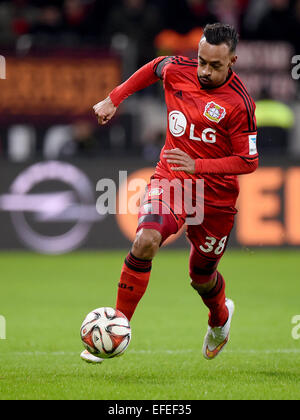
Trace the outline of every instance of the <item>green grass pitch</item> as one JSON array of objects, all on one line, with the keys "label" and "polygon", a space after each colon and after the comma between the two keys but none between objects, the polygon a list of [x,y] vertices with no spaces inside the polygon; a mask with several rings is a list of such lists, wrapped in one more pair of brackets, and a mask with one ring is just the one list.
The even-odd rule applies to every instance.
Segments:
[{"label": "green grass pitch", "polygon": [[219,267],[227,283],[227,296],[235,300],[236,308],[232,323],[231,338],[223,353],[212,361],[205,360],[200,352],[207,325],[207,309],[197,294],[189,285],[188,272],[188,251],[162,250],[155,259],[149,287],[132,320],[132,342],[122,357],[105,361],[102,365],[89,365],[80,360],[79,354],[83,348],[79,336],[81,321],[90,310],[103,306],[114,306],[117,282],[126,251],[89,253],[80,252],[62,256],[42,256],[29,253],[0,253],[1,280],[0,313],[6,320],[6,339],[0,339],[0,399],[70,399],[130,400],[278,399],[300,399],[300,339],[292,338],[292,318],[300,312],[299,251],[227,250]]}]

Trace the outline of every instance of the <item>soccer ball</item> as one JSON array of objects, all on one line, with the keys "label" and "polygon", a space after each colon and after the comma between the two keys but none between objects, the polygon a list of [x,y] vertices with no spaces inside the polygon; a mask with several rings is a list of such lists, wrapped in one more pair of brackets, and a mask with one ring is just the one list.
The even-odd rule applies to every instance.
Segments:
[{"label": "soccer ball", "polygon": [[131,330],[129,322],[125,315],[119,310],[108,307],[103,307],[94,310],[89,313],[84,320],[81,326],[80,331],[81,338],[84,346],[91,354],[101,358],[111,358],[122,355],[130,343],[131,337]]}]

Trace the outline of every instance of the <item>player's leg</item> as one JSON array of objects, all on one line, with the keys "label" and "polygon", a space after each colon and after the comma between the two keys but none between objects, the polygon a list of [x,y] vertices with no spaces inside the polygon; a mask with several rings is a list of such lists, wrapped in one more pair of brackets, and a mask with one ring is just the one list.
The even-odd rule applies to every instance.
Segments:
[{"label": "player's leg", "polygon": [[148,190],[140,210],[138,217],[138,226],[136,236],[131,249],[124,262],[118,287],[116,308],[123,312],[130,321],[137,306],[147,288],[151,272],[152,265],[152,261],[162,243],[172,234],[176,233],[184,223],[184,219],[176,216],[172,208],[172,199],[167,200],[167,198],[159,195],[156,200],[150,184]]},{"label": "player's leg", "polygon": [[[162,232],[166,236],[168,231],[171,233],[175,226],[169,222],[167,217],[164,216],[161,226],[156,226],[153,222],[145,221],[140,224],[134,241],[131,250],[126,257],[122,267],[120,279],[118,286],[116,305],[116,309],[120,310],[130,321],[139,302],[143,296],[147,288],[150,277],[152,265],[152,260],[157,252],[163,240]],[[103,359],[97,357],[92,355],[86,350],[81,353],[81,357],[85,362],[97,364],[102,363]],[[161,231],[162,226],[164,233]]]},{"label": "player's leg", "polygon": [[221,351],[228,340],[230,324],[234,308],[233,302],[225,297],[225,282],[223,276],[217,269],[218,265],[227,245],[229,235],[233,226],[235,210],[229,211],[223,211],[213,209],[206,206],[204,220],[202,225],[188,227],[188,235],[192,243],[190,257],[190,269],[191,285],[200,295],[204,303],[209,309],[208,332],[204,340],[203,353],[206,358],[212,359]]},{"label": "player's leg", "polygon": [[[120,310],[130,321],[137,306],[146,291],[150,277],[152,265],[152,261],[160,246],[163,241],[163,237],[160,231],[161,229],[151,222],[147,222],[147,218],[145,223],[141,223],[138,230],[130,252],[129,252],[124,261],[118,286],[116,305],[116,309]],[[86,349],[80,355],[81,359],[88,363],[99,364],[105,360],[90,354]],[[169,229],[170,235],[175,228],[174,224],[170,222],[165,215],[161,225],[166,233]]]},{"label": "player's leg", "polygon": [[152,265],[152,261],[159,248],[162,238],[160,232],[154,229],[141,228],[137,233],[131,249],[124,261],[118,286],[116,309],[120,310],[130,321],[132,317],[137,305],[146,291],[150,277]]},{"label": "player's leg", "polygon": [[225,282],[223,277],[217,270],[217,268],[220,258],[216,258],[212,259],[202,254],[196,249],[194,245],[191,245],[190,259],[189,264],[191,281],[191,285],[198,293],[201,297],[204,303],[209,309],[209,325],[212,327],[224,325],[228,317],[228,310],[225,304]]},{"label": "player's leg", "polygon": [[[152,264],[152,260],[163,242],[172,234],[176,233],[180,229],[184,222],[184,218],[176,216],[172,207],[171,200],[162,200],[163,197],[158,197],[157,201],[153,202],[152,198],[155,194],[151,190],[151,186],[148,186],[148,191],[141,206],[138,218],[138,226],[136,236],[130,251],[124,261],[118,286],[116,305],[116,309],[120,310],[130,321],[139,302],[143,296],[147,288],[151,272]],[[81,353],[81,358],[85,361],[91,363],[102,363],[103,359],[93,356],[86,350]],[[150,207],[152,212],[149,212]]]}]

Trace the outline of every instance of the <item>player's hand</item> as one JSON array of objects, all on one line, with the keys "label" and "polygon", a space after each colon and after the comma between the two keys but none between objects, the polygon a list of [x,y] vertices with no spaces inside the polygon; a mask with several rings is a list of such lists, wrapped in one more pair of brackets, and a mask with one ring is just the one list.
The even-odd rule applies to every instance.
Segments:
[{"label": "player's hand", "polygon": [[112,102],[109,96],[107,98],[93,106],[93,109],[98,119],[98,124],[102,125],[106,124],[114,115],[117,109]]},{"label": "player's hand", "polygon": [[168,163],[172,163],[177,165],[179,166],[169,168],[174,171],[185,171],[186,173],[193,174],[195,173],[195,160],[192,159],[189,155],[178,148],[173,149],[169,150],[164,150],[164,155],[162,156],[166,159]]}]

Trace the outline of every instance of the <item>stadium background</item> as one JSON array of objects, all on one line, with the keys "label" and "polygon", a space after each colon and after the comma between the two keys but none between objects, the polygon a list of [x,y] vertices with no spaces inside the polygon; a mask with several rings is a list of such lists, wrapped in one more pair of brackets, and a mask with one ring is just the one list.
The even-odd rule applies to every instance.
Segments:
[{"label": "stadium background", "polygon": [[[218,21],[232,23],[238,28],[241,39],[238,51],[239,58],[236,70],[257,102],[257,116],[259,132],[260,169],[254,174],[241,178],[242,188],[235,232],[231,236],[231,246],[300,246],[300,168],[300,127],[299,76],[297,56],[299,50],[300,2],[283,0],[261,1],[234,0],[205,2],[201,0],[159,1],[129,0],[109,2],[89,0],[41,1],[0,1],[0,24],[1,55],[6,59],[6,78],[1,80],[0,127],[0,144],[1,162],[0,203],[1,249],[32,249],[43,252],[58,253],[74,249],[124,248],[129,246],[134,232],[134,223],[131,219],[120,224],[115,215],[99,216],[84,204],[92,205],[99,196],[95,186],[100,179],[111,178],[118,181],[119,170],[127,170],[129,176],[138,169],[155,167],[164,139],[166,117],[162,87],[160,82],[134,95],[122,104],[115,119],[105,127],[98,127],[91,106],[104,98],[112,88],[128,77],[140,66],[158,55],[182,54],[191,57],[196,57],[198,43],[204,23]],[[74,187],[61,178],[49,180],[38,175],[25,186],[16,186],[16,179],[37,162],[43,163],[45,169],[49,161],[67,162],[77,168],[90,185],[91,192],[87,203],[81,202]],[[70,231],[80,224],[87,225],[84,233],[67,238]],[[62,191],[71,193],[69,200],[60,208],[58,196]],[[187,247],[183,235],[172,243],[171,247]],[[48,198],[47,204],[36,207],[37,193],[42,200]],[[51,241],[51,246],[43,248],[42,241]],[[130,224],[131,229],[123,229]]]}]

